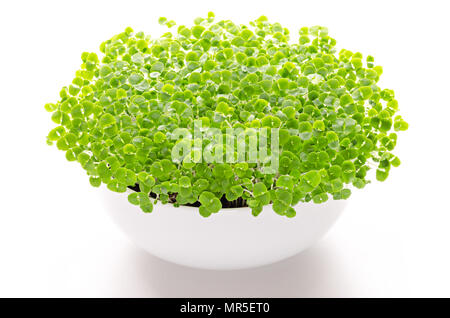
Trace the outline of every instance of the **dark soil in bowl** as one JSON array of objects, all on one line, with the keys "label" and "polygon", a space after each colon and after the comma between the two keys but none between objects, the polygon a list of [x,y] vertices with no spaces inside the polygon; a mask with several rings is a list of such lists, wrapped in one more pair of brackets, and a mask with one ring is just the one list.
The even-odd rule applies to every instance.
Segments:
[{"label": "dark soil in bowl", "polygon": [[[241,197],[236,200],[230,201],[226,199],[225,195],[223,195],[220,200],[222,204],[222,208],[235,208],[248,207],[246,200],[245,200]],[[170,193],[169,196],[169,202],[173,204],[177,202],[176,201],[177,193]],[[133,186],[128,186],[128,188],[136,192],[140,192],[139,186],[140,185],[136,184]],[[201,203],[198,201],[192,204],[183,204],[186,206],[196,207],[200,207]],[[155,199],[157,198],[157,194],[151,192],[149,196]]]}]

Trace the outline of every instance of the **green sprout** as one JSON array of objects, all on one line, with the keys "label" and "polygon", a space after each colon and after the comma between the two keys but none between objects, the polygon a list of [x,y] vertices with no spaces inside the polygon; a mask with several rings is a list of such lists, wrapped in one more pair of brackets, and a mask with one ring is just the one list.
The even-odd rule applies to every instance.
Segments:
[{"label": "green sprout", "polygon": [[[151,213],[156,199],[166,204],[199,206],[199,213],[206,218],[228,206],[249,206],[256,217],[270,203],[275,213],[289,217],[295,216],[294,206],[301,202],[323,203],[329,199],[342,200],[349,198],[352,188],[362,188],[370,182],[369,170],[374,169],[376,180],[385,181],[391,169],[400,165],[400,160],[392,153],[397,143],[397,132],[407,130],[408,125],[397,113],[398,103],[392,90],[377,86],[383,68],[374,64],[374,57],[343,49],[336,54],[336,41],[328,35],[328,28],[317,26],[300,28],[298,43],[291,43],[289,30],[278,23],[271,23],[263,16],[247,25],[238,25],[229,20],[216,21],[211,11],[206,18],[194,19],[194,26],[176,26],[175,21],[159,18],[160,25],[175,30],[154,38],[129,28],[100,45],[101,56],[86,52],[81,55],[82,64],[71,84],[61,89],[59,102],[44,105],[56,127],[49,132],[46,142],[65,152],[68,161],[78,161],[88,174],[90,184],[95,187],[105,184],[110,191],[123,192],[132,189],[128,197],[129,202],[140,207],[143,212]],[[207,140],[188,139],[176,140],[172,138],[177,128],[189,135],[198,119],[204,126],[224,132],[228,128],[250,129],[271,128],[279,129],[279,168],[271,173],[263,173],[264,162],[203,162],[199,159],[205,150],[216,153],[222,149],[215,147]],[[179,161],[172,160],[172,149],[183,146],[193,146],[190,155]],[[231,145],[232,158],[239,154],[238,145]],[[246,140],[255,141],[257,136],[248,135]]]}]

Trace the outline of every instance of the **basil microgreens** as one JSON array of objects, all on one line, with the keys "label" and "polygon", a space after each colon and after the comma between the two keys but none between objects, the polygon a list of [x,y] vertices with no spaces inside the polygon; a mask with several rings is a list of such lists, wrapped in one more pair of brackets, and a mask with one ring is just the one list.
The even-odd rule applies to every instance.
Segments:
[{"label": "basil microgreens", "polygon": [[[61,89],[59,102],[45,105],[57,127],[51,130],[47,138],[49,144],[56,143],[57,148],[65,152],[68,161],[78,161],[88,174],[91,185],[98,188],[103,182],[111,191],[125,192],[128,187],[138,187],[139,192],[132,192],[128,198],[130,203],[141,207],[143,212],[152,212],[154,201],[150,195],[163,203],[168,203],[175,197],[175,205],[200,203],[199,213],[206,217],[221,210],[223,200],[246,202],[256,217],[265,205],[271,204],[276,213],[289,217],[295,216],[294,206],[300,202],[322,203],[330,199],[346,199],[351,195],[350,187],[363,188],[369,181],[367,173],[372,167],[376,169],[376,180],[385,181],[391,169],[401,162],[392,152],[397,142],[397,131],[407,130],[408,125],[397,113],[398,103],[392,90],[378,88],[377,83],[382,73],[382,67],[374,64],[374,58],[344,49],[336,53],[336,41],[328,35],[327,27],[300,28],[298,43],[291,43],[289,30],[278,23],[271,23],[263,16],[247,25],[238,25],[229,20],[215,21],[213,12],[206,17],[195,19],[193,27],[182,25],[156,39],[128,28],[100,45],[101,56],[86,52],[81,55],[82,64],[71,84]],[[229,127],[248,128],[270,127],[279,129],[279,170],[265,175],[260,164],[246,162],[220,163],[172,162],[171,151],[177,142],[169,137],[176,128],[191,130],[194,120],[201,120],[203,126],[224,129]],[[176,22],[161,17],[159,23],[171,29]]]}]

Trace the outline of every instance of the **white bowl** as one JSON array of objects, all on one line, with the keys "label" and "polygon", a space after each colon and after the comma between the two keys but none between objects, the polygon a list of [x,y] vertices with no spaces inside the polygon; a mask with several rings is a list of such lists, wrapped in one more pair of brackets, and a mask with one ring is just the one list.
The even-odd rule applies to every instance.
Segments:
[{"label": "white bowl", "polygon": [[235,208],[223,209],[207,218],[202,217],[198,212],[198,208],[184,206],[177,208],[170,204],[164,205],[158,202],[155,206],[152,213],[143,213],[139,207],[131,205],[127,199],[127,193],[117,194],[103,187],[105,203],[110,216],[126,235],[140,247],[157,257],[181,265],[204,269],[225,270],[249,268],[273,263],[290,257],[308,248],[321,239],[336,221],[346,205],[346,200],[330,200],[322,204],[306,203],[299,204],[295,207],[297,214],[295,218],[287,218],[274,213],[271,206],[266,206],[258,217],[252,217],[250,208]]}]

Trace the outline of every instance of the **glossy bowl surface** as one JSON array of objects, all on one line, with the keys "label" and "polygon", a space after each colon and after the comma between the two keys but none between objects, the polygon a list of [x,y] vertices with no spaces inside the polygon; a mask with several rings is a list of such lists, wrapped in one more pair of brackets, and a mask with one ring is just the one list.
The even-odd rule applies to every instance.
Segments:
[{"label": "glossy bowl surface", "polygon": [[266,206],[258,217],[252,216],[249,208],[238,208],[224,209],[206,218],[199,215],[198,208],[184,206],[177,208],[170,204],[164,205],[160,203],[155,205],[152,213],[143,213],[139,207],[131,205],[128,201],[126,193],[115,193],[102,187],[104,199],[108,212],[116,224],[133,242],[153,255],[170,262],[196,268],[222,270],[241,269],[261,266],[280,261],[301,252],[314,244],[323,237],[335,222],[346,206],[346,200],[330,200],[322,204],[306,203],[299,204],[295,207],[297,214],[293,219],[280,216],[273,212],[271,206]]}]

